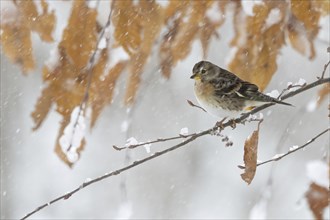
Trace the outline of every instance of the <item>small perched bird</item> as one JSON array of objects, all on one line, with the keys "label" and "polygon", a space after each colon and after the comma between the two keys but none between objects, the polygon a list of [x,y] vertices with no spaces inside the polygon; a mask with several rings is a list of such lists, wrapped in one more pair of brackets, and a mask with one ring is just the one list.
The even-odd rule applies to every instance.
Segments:
[{"label": "small perched bird", "polygon": [[260,92],[258,87],[254,84],[248,82],[241,79],[234,74],[224,69],[223,69],[212,63],[207,61],[200,61],[194,65],[192,72],[194,73],[190,78],[195,80],[195,84],[194,89],[196,97],[199,103],[206,111],[215,116],[221,118],[228,117],[233,118],[238,116],[242,113],[250,111],[256,107],[268,103],[275,103],[292,106],[291,104],[283,102],[275,98],[273,98]]}]

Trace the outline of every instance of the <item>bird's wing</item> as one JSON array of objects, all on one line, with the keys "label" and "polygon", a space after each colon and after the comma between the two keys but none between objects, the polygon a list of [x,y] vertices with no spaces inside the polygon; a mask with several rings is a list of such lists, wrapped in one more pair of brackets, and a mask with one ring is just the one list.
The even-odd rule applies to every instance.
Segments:
[{"label": "bird's wing", "polygon": [[232,73],[226,70],[222,69],[221,70],[221,77],[220,77],[213,81],[213,83],[215,86],[215,93],[218,95],[223,96],[223,95],[235,98],[239,98],[249,100],[252,94],[258,93],[258,89],[259,89],[257,85],[242,80],[238,77]]}]

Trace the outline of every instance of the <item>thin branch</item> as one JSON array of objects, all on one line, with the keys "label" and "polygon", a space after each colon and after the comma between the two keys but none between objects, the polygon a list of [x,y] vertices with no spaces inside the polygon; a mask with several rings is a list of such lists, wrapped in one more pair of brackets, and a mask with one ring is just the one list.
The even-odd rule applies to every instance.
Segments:
[{"label": "thin branch", "polygon": [[[85,182],[75,189],[67,193],[52,200],[51,201],[40,206],[31,212],[25,215],[22,219],[26,219],[35,213],[54,203],[59,201],[63,199],[67,199],[82,189],[92,184],[113,176],[118,175],[123,172],[146,162],[175,150],[184,146],[198,138],[203,136],[212,134],[216,130],[220,129],[220,128],[217,124],[211,128],[197,133],[191,136],[182,142],[166,149],[162,151],[156,152],[152,155],[143,159],[135,161],[131,164],[116,170],[110,173],[107,173],[101,176],[91,180]],[[312,83],[308,84],[304,87],[291,92],[283,96],[282,100],[292,97],[298,94],[315,87],[322,84],[330,82],[330,78],[322,78]],[[269,103],[254,109],[250,112],[245,114],[238,118],[234,120],[238,124],[250,116],[248,115],[254,114],[275,104]],[[221,130],[232,125],[232,121],[228,121],[221,125]],[[317,138],[318,136],[312,139],[312,140]],[[328,128],[324,133],[328,131]]]},{"label": "thin branch", "polygon": [[289,85],[288,86],[288,87],[282,90],[282,91],[278,97],[276,98],[280,99],[283,94],[288,91],[290,91],[290,89],[295,88],[301,88],[305,86],[306,84],[306,83],[302,85],[291,85],[293,84]]},{"label": "thin branch", "polygon": [[324,67],[321,77],[321,79],[323,79],[325,74],[326,70],[330,64],[330,59],[327,64],[324,65]]},{"label": "thin branch", "polygon": [[[287,153],[283,154],[278,154],[276,155],[272,158],[268,160],[261,162],[257,163],[257,166],[263,165],[272,162],[277,161],[299,150],[303,149],[308,145],[315,141],[318,138],[326,133],[330,131],[330,128],[328,128],[317,135],[310,140],[305,143],[305,144],[298,147],[293,147],[295,148],[289,149],[289,151]],[[242,169],[245,169],[245,167],[246,166],[242,165],[237,166]]]},{"label": "thin branch", "polygon": [[107,22],[106,23],[104,27],[103,27],[96,43],[96,47],[91,56],[88,62],[87,67],[87,84],[85,90],[84,95],[81,101],[79,108],[78,116],[74,124],[71,137],[70,144],[67,150],[69,152],[72,147],[72,143],[75,132],[76,132],[79,120],[79,116],[84,114],[87,104],[89,97],[89,93],[92,81],[93,69],[95,62],[96,55],[99,50],[99,46],[103,37],[104,37],[105,31],[111,24],[112,8],[114,7],[111,7]]},{"label": "thin branch", "polygon": [[139,144],[134,144],[123,147],[119,147],[115,145],[113,145],[113,148],[118,151],[126,149],[133,149],[137,147],[146,145],[156,143],[164,142],[172,140],[180,139],[184,139],[192,136],[196,134],[194,132],[193,134],[183,135],[176,136],[167,138],[159,138],[155,140],[145,142],[137,143]]},{"label": "thin branch", "polygon": [[190,106],[198,108],[204,111],[205,112],[207,112],[205,109],[200,106],[199,106],[195,104],[191,101],[189,100],[187,100],[187,102]]}]

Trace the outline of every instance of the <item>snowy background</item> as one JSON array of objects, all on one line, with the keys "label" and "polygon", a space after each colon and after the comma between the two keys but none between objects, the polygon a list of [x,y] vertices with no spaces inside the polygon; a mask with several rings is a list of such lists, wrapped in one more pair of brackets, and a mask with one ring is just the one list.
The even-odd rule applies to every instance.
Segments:
[{"label": "snowy background", "polygon": [[[146,141],[161,137],[175,136],[186,126],[191,133],[211,128],[217,119],[187,104],[186,99],[196,102],[193,92],[193,80],[189,79],[193,65],[202,59],[202,49],[199,41],[195,41],[190,56],[174,68],[172,77],[168,80],[162,79],[155,63],[159,63],[155,53],[146,68],[137,103],[129,112],[122,104],[126,75],[123,75],[116,89],[116,94],[113,104],[105,110],[92,132],[87,131],[87,144],[81,158],[73,169],[69,169],[54,153],[53,149],[59,126],[60,116],[52,111],[39,131],[32,132],[33,123],[30,116],[42,88],[41,71],[44,59],[55,45],[41,43],[37,35],[33,35],[33,45],[38,67],[36,71],[27,76],[23,76],[18,66],[12,65],[5,56],[1,54],[1,219],[20,218],[38,206],[77,187],[88,178],[92,178],[125,166],[125,151],[115,151],[111,145],[123,146],[128,138],[133,137],[139,141]],[[307,147],[277,162],[273,169],[270,164],[259,167],[252,184],[248,186],[240,177],[242,170],[236,167],[243,162],[243,148],[245,139],[257,127],[257,123],[249,123],[244,126],[240,125],[234,130],[228,129],[224,132],[234,143],[233,147],[226,148],[219,137],[205,136],[184,147],[132,169],[118,176],[112,177],[82,190],[67,200],[59,202],[35,214],[32,219],[81,219],[85,218],[102,219],[125,218],[162,219],[166,218],[227,219],[249,218],[252,209],[264,195],[269,199],[262,203],[252,214],[260,217],[288,219],[311,219],[312,215],[304,198],[310,182],[305,168],[309,162],[322,159],[329,151],[329,137],[326,135]],[[275,106],[262,111],[265,119],[260,131],[258,160],[266,160],[278,153],[284,153],[294,145],[301,145],[329,126],[327,105],[328,101],[315,110],[313,106],[317,97],[318,88],[286,100],[296,106],[292,108],[285,106]],[[278,61],[278,70],[265,92],[284,89],[288,82],[298,82],[300,78],[312,83],[321,73],[324,65],[330,59],[326,49],[329,45],[329,23],[325,17],[322,21],[323,31],[315,43],[317,57],[311,61],[296,52],[290,46],[284,47]],[[221,39],[213,39],[209,51],[208,60],[226,68],[230,52],[229,43],[234,35],[230,16],[219,31]],[[65,27],[70,10],[70,2],[61,1],[51,4],[57,11],[58,24],[55,36],[56,40],[61,38],[61,28]],[[150,154],[143,147],[129,152],[130,162],[146,157],[171,145],[172,141],[151,146]],[[109,10],[105,7],[104,12],[98,18],[104,22]],[[271,174],[273,187],[267,189],[267,182]],[[123,181],[126,185],[126,190],[122,190]],[[329,208],[324,215],[329,217]]]}]

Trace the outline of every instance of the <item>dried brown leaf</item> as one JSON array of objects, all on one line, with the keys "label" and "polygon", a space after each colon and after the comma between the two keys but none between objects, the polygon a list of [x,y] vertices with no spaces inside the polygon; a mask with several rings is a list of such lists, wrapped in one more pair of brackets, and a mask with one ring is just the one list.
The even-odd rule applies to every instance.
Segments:
[{"label": "dried brown leaf", "polygon": [[54,28],[55,24],[55,17],[54,12],[48,13],[48,7],[47,3],[43,0],[41,3],[43,10],[43,14],[39,15],[35,4],[39,4],[41,2],[27,1],[17,1],[13,2],[13,7],[16,7],[16,11],[14,10],[3,10],[4,15],[2,16],[1,27],[2,32],[1,41],[3,48],[4,53],[8,56],[11,61],[21,66],[23,73],[26,73],[34,69],[35,64],[32,52],[31,31],[35,31],[38,33],[42,40],[49,42],[53,40],[51,34]]},{"label": "dried brown leaf", "polygon": [[140,15],[137,10],[137,6],[134,5],[132,1],[115,1],[114,4],[112,20],[115,27],[114,37],[118,45],[122,46],[128,54],[132,55],[139,47],[141,43],[141,23],[140,23],[142,19]]},{"label": "dried brown leaf", "polygon": [[70,16],[68,24],[63,33],[63,37],[60,46],[64,48],[66,53],[73,62],[76,68],[80,69],[85,68],[90,58],[91,53],[95,50],[97,38],[97,24],[96,19],[97,13],[95,9],[92,9],[87,6],[85,1],[75,0],[73,4],[73,8]]},{"label": "dried brown leaf", "polygon": [[177,61],[184,59],[190,52],[193,41],[197,35],[200,29],[200,25],[203,20],[205,14],[207,9],[212,3],[213,2],[207,1],[193,1],[191,7],[191,11],[189,14],[189,18],[187,22],[180,22],[178,28],[179,30],[174,41],[173,40],[172,49],[173,64],[175,65]]},{"label": "dried brown leaf", "polygon": [[241,178],[246,182],[249,184],[251,183],[256,173],[257,161],[258,142],[260,123],[263,121],[259,121],[258,128],[252,134],[252,135],[247,138],[244,145],[244,158],[245,170],[243,174],[241,174]]},{"label": "dried brown leaf", "polygon": [[127,88],[125,96],[125,104],[129,105],[133,104],[135,99],[136,93],[140,83],[140,78],[144,68],[144,66],[151,52],[152,47],[160,32],[163,22],[163,11],[161,7],[154,1],[140,1],[139,4],[140,14],[139,18],[140,18],[139,24],[141,25],[141,30],[143,34],[144,38],[139,47],[138,50],[131,55],[131,61],[129,70],[130,74],[127,84]]},{"label": "dried brown leaf", "polygon": [[32,46],[30,30],[26,23],[26,22],[17,20],[15,23],[10,23],[2,25],[1,30],[2,28],[1,42],[3,50],[7,57],[14,63],[20,65],[23,73],[26,73],[34,69],[35,63],[32,52]]},{"label": "dried brown leaf", "polygon": [[330,84],[328,83],[324,85],[323,85],[321,89],[319,90],[318,95],[318,99],[317,104],[319,107],[330,93]]},{"label": "dried brown leaf", "polygon": [[127,82],[127,87],[125,96],[124,100],[126,105],[130,105],[134,103],[134,101],[136,94],[138,88],[140,84],[140,75],[142,74],[143,68],[148,56],[148,54],[142,53],[136,53],[131,59],[130,65],[129,68],[129,78]]},{"label": "dried brown leaf", "polygon": [[111,103],[113,97],[113,93],[116,83],[117,80],[127,65],[127,61],[119,61],[115,66],[111,68],[109,72],[104,78],[105,79],[100,79],[100,77],[98,77],[98,79],[93,80],[91,87],[91,95],[90,100],[92,108],[91,123],[91,129],[95,124],[97,119],[103,109],[106,105]]},{"label": "dried brown leaf", "polygon": [[200,32],[200,40],[202,45],[203,51],[203,58],[206,58],[211,37],[214,36],[218,38],[219,38],[219,36],[217,32],[217,28],[218,28],[223,24],[225,20],[223,19],[220,20],[215,22],[216,21],[212,21],[207,17],[205,17],[204,20],[204,24],[201,31]]},{"label": "dried brown leaf", "polygon": [[[313,42],[317,35],[319,30],[319,26],[318,25],[320,17],[322,12],[317,8],[317,4],[316,6],[313,1],[291,1],[291,8],[292,16],[302,23],[303,31],[299,34],[307,38],[310,50],[310,53],[309,58],[312,59],[315,57],[315,53],[314,44]],[[293,48],[297,48],[297,45]],[[300,50],[297,51],[301,52]]]},{"label": "dried brown leaf", "polygon": [[[53,37],[51,35],[55,26],[55,24],[56,20],[54,11],[53,11],[49,13],[48,10],[48,5],[44,0],[40,1],[36,1],[38,2],[30,1],[17,1],[16,4],[17,5],[20,12],[20,14],[27,22],[30,28],[38,33],[42,40],[47,42],[51,42],[53,41]],[[42,14],[38,15],[37,8],[35,4],[41,4],[42,10],[43,10]]]},{"label": "dried brown leaf", "polygon": [[168,27],[168,31],[164,36],[161,43],[160,48],[159,54],[161,71],[162,71],[162,75],[166,78],[169,78],[171,74],[172,66],[173,68],[173,63],[172,48],[173,42],[178,31],[178,26],[181,20],[181,17],[180,19],[178,18],[172,22],[172,26]]},{"label": "dried brown leaf", "polygon": [[39,128],[42,123],[45,119],[49,112],[53,102],[54,102],[53,91],[52,87],[50,86],[45,88],[44,88],[36,104],[35,109],[31,114],[31,116],[33,120],[35,125],[34,124],[33,130],[35,130]]},{"label": "dried brown leaf", "polygon": [[307,191],[305,196],[308,202],[310,208],[314,215],[315,219],[319,220],[323,220],[323,213],[325,208],[330,204],[330,200],[329,199],[330,193],[329,189],[323,187],[318,185],[315,183],[311,183],[311,184],[308,191]]},{"label": "dried brown leaf", "polygon": [[165,18],[165,22],[167,22],[171,19],[175,17],[177,14],[177,16],[182,18],[186,13],[188,8],[191,3],[191,1],[189,0],[181,0],[177,1],[170,1],[168,6],[166,8],[164,14]]}]

